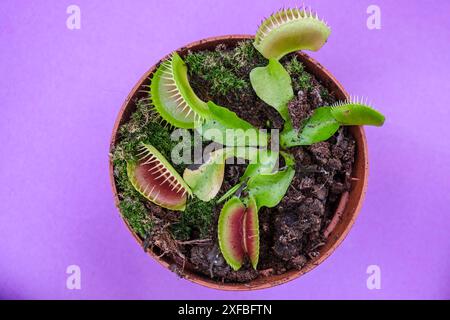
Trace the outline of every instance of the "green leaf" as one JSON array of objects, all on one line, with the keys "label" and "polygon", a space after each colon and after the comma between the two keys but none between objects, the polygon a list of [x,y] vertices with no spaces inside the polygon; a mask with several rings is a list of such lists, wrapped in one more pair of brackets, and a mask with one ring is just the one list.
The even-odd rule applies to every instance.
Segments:
[{"label": "green leaf", "polygon": [[219,191],[223,183],[225,163],[228,158],[235,157],[253,161],[253,159],[257,158],[258,151],[256,148],[248,147],[239,147],[237,148],[223,148],[210,153],[208,160],[197,168],[194,169],[186,168],[183,174],[183,180],[187,183],[194,194],[200,199],[205,202],[209,201],[215,197]]},{"label": "green leaf", "polygon": [[[219,163],[215,163],[211,158],[209,161],[203,164],[199,168],[195,169],[186,168],[183,174],[183,178],[185,182],[189,185],[193,193],[201,200],[207,202],[214,198],[219,191],[223,182],[224,174],[224,169],[225,165],[224,162]],[[210,157],[213,158],[214,156]]]},{"label": "green leaf", "polygon": [[260,174],[264,174],[272,172],[278,160],[279,155],[278,152],[274,152],[270,150],[263,150],[258,153],[258,158],[254,161],[249,164],[244,172],[243,176],[240,179],[240,181],[244,181],[248,178]]},{"label": "green leaf", "polygon": [[206,140],[210,140],[227,146],[267,146],[267,134],[257,129],[246,121],[240,118],[233,112],[227,108],[219,106],[210,101],[207,104],[210,111],[209,119],[205,121],[198,131]]},{"label": "green leaf", "polygon": [[353,103],[348,103],[340,104],[331,107],[331,113],[334,118],[340,123],[344,125],[366,125],[381,126],[384,124],[385,118],[381,113],[370,107],[366,105],[359,103],[351,102]]},{"label": "green leaf", "polygon": [[321,107],[316,109],[315,109],[313,114],[306,122],[300,132],[291,127],[286,131],[281,134],[281,145],[284,147],[290,147],[302,145],[310,145],[314,143],[326,140],[332,136],[338,130],[340,126],[339,122],[335,119],[331,112],[331,107]]},{"label": "green leaf", "polygon": [[284,170],[269,174],[263,174],[257,175],[249,179],[248,183],[247,183],[249,195],[254,197],[259,209],[264,206],[271,208],[276,206],[282,199],[287,191],[296,171],[291,167],[289,167]]},{"label": "green leaf", "polygon": [[226,199],[232,196],[249,178],[256,175],[263,174],[272,173],[278,161],[278,152],[274,152],[270,150],[260,150],[254,159],[252,159],[240,179],[240,182],[228,190],[218,201],[218,204],[222,202]]},{"label": "green leaf", "polygon": [[238,189],[242,186],[242,183],[239,183],[229,189],[226,193],[221,196],[217,202],[218,204],[222,203],[222,202],[230,197],[235,193],[239,190]]},{"label": "green leaf", "polygon": [[339,128],[339,124],[334,118],[331,113],[331,109],[328,107],[321,107],[316,109],[311,117],[307,120],[300,133],[300,145],[310,145],[314,143],[326,140],[335,134]]},{"label": "green leaf", "polygon": [[295,163],[295,158],[292,154],[282,151],[280,151],[280,154],[283,156],[286,166],[293,167],[295,167],[296,161]]},{"label": "green leaf", "polygon": [[281,64],[275,59],[270,59],[268,66],[254,68],[250,73],[250,80],[253,88],[259,98],[277,110],[285,121],[289,120],[289,115],[287,105],[294,95],[292,87],[290,75],[288,73]]}]

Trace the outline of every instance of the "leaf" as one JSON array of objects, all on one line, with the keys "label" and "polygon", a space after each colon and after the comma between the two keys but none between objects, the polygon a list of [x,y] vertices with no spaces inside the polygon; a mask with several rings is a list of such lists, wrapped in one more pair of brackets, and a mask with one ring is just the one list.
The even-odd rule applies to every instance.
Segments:
[{"label": "leaf", "polygon": [[248,160],[251,160],[257,157],[258,150],[256,148],[248,147],[243,147],[233,148],[229,147],[213,151],[215,152],[210,153],[208,160],[195,169],[186,168],[183,174],[183,178],[197,197],[203,201],[207,202],[214,198],[220,190],[223,182],[225,165],[226,160],[232,157],[241,158]]},{"label": "leaf", "polygon": [[309,118],[308,118],[300,132],[291,127],[286,131],[282,132],[280,139],[282,147],[290,147],[302,145],[310,145],[314,143],[326,140],[332,136],[339,129],[340,125],[336,120],[331,113],[331,107],[321,107],[316,109],[315,108],[313,115]]},{"label": "leaf", "polygon": [[245,183],[247,179],[253,176],[260,174],[271,173],[274,169],[278,161],[278,152],[274,152],[270,150],[260,150],[257,155],[248,165],[241,178],[240,177],[240,182],[228,190],[218,201],[218,204],[222,202],[226,199],[232,196]]},{"label": "leaf", "polygon": [[230,197],[237,192],[242,185],[242,183],[239,183],[229,189],[226,193],[221,196],[217,202],[218,204],[222,203],[222,202]]},{"label": "leaf", "polygon": [[302,145],[308,145],[329,139],[339,129],[340,125],[366,125],[383,126],[386,117],[371,107],[355,101],[340,102],[332,106],[326,106],[315,109],[313,114],[305,123],[299,134],[288,122],[280,137],[280,143],[284,148]]},{"label": "leaf", "polygon": [[183,178],[190,187],[194,194],[201,200],[207,202],[214,198],[217,194],[222,186],[224,175],[224,171],[225,163],[214,163],[208,162],[203,164],[197,169],[193,170],[189,168],[186,168],[183,174]]},{"label": "leaf", "polygon": [[334,118],[340,123],[344,125],[366,125],[381,126],[384,124],[385,118],[381,113],[367,105],[362,104],[354,102],[348,103],[341,103],[337,105],[331,107],[331,113]]},{"label": "leaf", "polygon": [[269,105],[275,108],[286,122],[289,118],[289,115],[287,105],[294,95],[292,87],[290,75],[288,73],[281,64],[275,59],[269,59],[269,63],[267,66],[254,68],[250,73],[250,80],[253,88],[258,97]]},{"label": "leaf", "polygon": [[286,166],[293,167],[295,167],[296,161],[295,163],[295,158],[292,154],[282,151],[280,151],[280,154],[283,156]]},{"label": "leaf", "polygon": [[230,146],[267,146],[267,135],[266,133],[255,128],[248,122],[240,118],[233,112],[227,108],[219,106],[210,101],[208,103],[210,113],[209,117],[198,130],[201,135],[207,140],[210,140],[223,145]]},{"label": "leaf", "polygon": [[271,208],[276,206],[282,199],[287,191],[296,171],[291,167],[287,167],[286,169],[275,173],[257,175],[250,178],[247,184],[249,196],[254,197],[258,208],[265,207]]},{"label": "leaf", "polygon": [[274,152],[270,150],[261,150],[257,155],[257,159],[249,164],[244,172],[243,176],[239,180],[244,181],[250,177],[258,174],[262,174],[271,173],[276,165],[278,161],[278,156],[279,158],[278,152]]},{"label": "leaf", "polygon": [[328,107],[321,107],[316,109],[311,117],[307,120],[300,133],[300,145],[310,145],[314,143],[326,140],[335,134],[339,128],[339,124],[334,118],[331,113],[331,109]]}]

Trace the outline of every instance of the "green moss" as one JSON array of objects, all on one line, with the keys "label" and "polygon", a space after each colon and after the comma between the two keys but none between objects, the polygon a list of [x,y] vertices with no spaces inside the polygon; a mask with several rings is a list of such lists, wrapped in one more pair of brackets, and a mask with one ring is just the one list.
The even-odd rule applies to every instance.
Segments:
[{"label": "green moss", "polygon": [[[184,59],[188,67],[190,77],[193,83],[198,83],[197,87],[205,87],[206,94],[204,96],[214,97],[219,96],[233,95],[238,96],[245,92],[249,91],[253,92],[249,78],[250,71],[255,67],[267,65],[267,61],[254,47],[251,41],[240,41],[236,47],[232,49],[227,49],[224,45],[219,45],[214,51],[191,52],[186,55]],[[304,66],[298,59],[295,54],[290,54],[280,61],[291,76],[294,92],[301,90],[308,92],[312,87],[312,79],[310,74],[305,71]]]},{"label": "green moss", "polygon": [[140,237],[144,239],[149,233],[152,229],[153,225],[153,222],[147,213],[147,209],[141,200],[137,197],[126,196],[120,203],[119,208],[124,217],[128,222],[131,227]]},{"label": "green moss", "polygon": [[233,66],[233,63],[237,69],[247,69],[253,65],[264,65],[267,61],[256,49],[251,41],[240,41],[234,49],[232,53],[232,58],[230,62]]},{"label": "green moss", "polygon": [[216,198],[208,202],[204,202],[194,197],[188,201],[186,209],[183,213],[179,222],[172,225],[172,231],[175,238],[179,240],[189,240],[195,233],[200,239],[208,236],[212,224],[214,209],[216,202]]},{"label": "green moss", "polygon": [[325,103],[326,105],[330,105],[334,103],[335,103],[336,100],[333,94],[329,94],[331,93],[326,89],[327,88],[321,87],[320,92],[321,97]]},{"label": "green moss", "polygon": [[176,142],[170,140],[170,130],[165,126],[161,122],[158,115],[154,112],[153,107],[145,103],[143,99],[137,102],[137,109],[132,115],[130,121],[124,124],[119,128],[120,140],[113,150],[113,160],[125,160],[135,159],[136,152],[138,147],[141,142],[149,143],[157,147],[160,152],[167,158],[170,158],[172,148],[176,145]]},{"label": "green moss", "polygon": [[307,92],[312,88],[311,75],[305,71],[302,63],[298,60],[296,54],[286,59],[283,59],[282,63],[290,75],[291,76],[294,92],[298,92],[300,90]]},{"label": "green moss", "polygon": [[208,94],[212,96],[225,96],[229,94],[238,94],[242,91],[251,88],[250,82],[248,76],[250,69],[258,65],[262,65],[265,60],[253,46],[251,41],[242,41],[233,49],[228,50],[224,45],[220,45],[213,51],[192,52],[188,53],[184,59],[188,67],[189,75],[198,79],[202,80],[207,89]]}]

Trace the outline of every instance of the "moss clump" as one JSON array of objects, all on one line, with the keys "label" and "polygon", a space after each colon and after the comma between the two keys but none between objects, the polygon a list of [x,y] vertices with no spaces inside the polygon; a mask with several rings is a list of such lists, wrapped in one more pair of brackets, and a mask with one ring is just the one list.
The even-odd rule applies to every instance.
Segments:
[{"label": "moss clump", "polygon": [[122,125],[119,129],[120,140],[114,148],[112,152],[113,156],[113,161],[124,161],[132,159],[134,160],[139,146],[141,142],[145,142],[157,146],[158,149],[165,157],[170,159],[171,151],[177,142],[171,140],[170,136],[170,132],[168,128],[162,124],[160,118],[155,112],[152,106],[148,105],[143,99],[136,102],[136,110],[131,116],[130,121]]},{"label": "moss clump", "polygon": [[152,229],[153,225],[153,220],[149,217],[147,209],[143,203],[138,197],[126,196],[120,201],[119,208],[124,217],[128,222],[131,227],[141,238],[145,238],[149,233]]},{"label": "moss clump", "polygon": [[248,76],[250,70],[259,64],[263,65],[265,60],[253,46],[252,41],[241,41],[232,49],[228,50],[225,45],[220,45],[213,51],[189,52],[184,59],[188,67],[189,75],[202,80],[207,89],[208,94],[212,97],[217,96],[225,96],[229,94],[233,94],[238,95],[242,90],[251,89],[250,82]]},{"label": "moss clump", "polygon": [[300,90],[308,92],[312,87],[311,75],[304,70],[304,65],[298,60],[296,55],[291,56],[286,59],[283,59],[282,63],[290,75],[291,76],[294,92],[298,92]]},{"label": "moss clump", "polygon": [[[256,67],[267,65],[267,61],[254,47],[252,41],[245,40],[238,43],[236,47],[232,48],[228,48],[224,45],[218,45],[215,50],[196,52],[189,52],[184,58],[188,67],[188,71],[193,87],[202,88],[204,92],[199,92],[199,95],[206,99],[214,100],[219,97],[226,97],[228,94],[236,97],[247,95],[254,95],[249,78],[250,71]],[[300,91],[309,92],[313,87],[313,80],[311,75],[305,70],[304,66],[299,60],[296,54],[289,54],[280,61],[291,76],[294,92]],[[329,95],[324,88],[324,96]]]},{"label": "moss clump", "polygon": [[213,217],[214,209],[216,205],[216,198],[208,202],[204,202],[195,197],[188,201],[186,209],[182,214],[179,222],[172,225],[172,232],[175,238],[179,240],[188,240],[194,237],[203,238],[209,235],[210,233]]}]

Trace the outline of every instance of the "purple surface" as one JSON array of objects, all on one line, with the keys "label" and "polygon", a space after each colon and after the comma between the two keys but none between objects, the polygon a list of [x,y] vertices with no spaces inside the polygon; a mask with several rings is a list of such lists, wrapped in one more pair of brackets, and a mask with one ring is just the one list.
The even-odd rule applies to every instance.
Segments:
[{"label": "purple surface", "polygon": [[[236,293],[211,290],[178,278],[147,256],[127,231],[113,203],[108,172],[108,146],[113,123],[123,101],[139,77],[162,56],[187,43],[210,36],[238,33],[254,33],[262,17],[283,6],[299,4],[293,1],[151,1],[74,1],[81,9],[81,30],[66,29],[66,9],[73,1],[3,1],[0,6],[0,154],[0,298],[59,298],[63,299],[120,298],[156,299],[189,298],[223,299],[396,298],[450,298],[450,220],[448,207],[450,184],[450,105],[450,1],[438,1],[425,5],[418,1],[308,1],[334,29],[328,43],[320,52],[312,54],[339,79],[349,92],[370,97],[376,107],[387,115],[384,128],[367,128],[370,156],[370,177],[368,193],[361,213],[349,236],[333,255],[315,270],[300,279],[278,287],[261,291]],[[66,290],[66,267],[73,264],[81,267],[81,290]],[[366,8],[371,4],[379,5],[382,13],[382,30],[368,30]],[[366,268],[373,264],[381,267],[381,290],[368,290]]]}]

